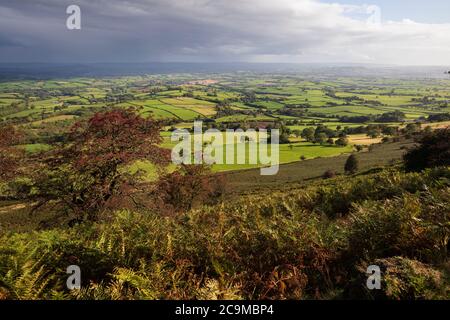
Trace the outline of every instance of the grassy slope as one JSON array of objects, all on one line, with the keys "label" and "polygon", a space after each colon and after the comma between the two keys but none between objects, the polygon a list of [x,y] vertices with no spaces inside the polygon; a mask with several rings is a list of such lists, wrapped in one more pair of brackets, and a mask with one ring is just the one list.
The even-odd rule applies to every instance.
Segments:
[{"label": "grassy slope", "polygon": [[[12,299],[321,299],[339,298],[356,299],[368,298],[393,299],[449,299],[448,256],[446,248],[449,232],[444,226],[448,219],[450,173],[447,168],[416,174],[407,174],[393,170],[363,176],[339,178],[287,192],[281,190],[248,196],[211,207],[202,207],[175,217],[164,217],[160,213],[123,211],[114,213],[108,221],[91,224],[87,223],[71,228],[61,227],[31,232],[0,235],[0,297]],[[66,291],[66,267],[75,262],[83,271],[83,290]],[[368,291],[364,285],[367,279],[366,269],[371,263],[383,267],[382,290]]]},{"label": "grassy slope", "polygon": [[[299,184],[304,185],[321,177],[324,172],[329,169],[333,169],[342,174],[344,164],[347,158],[347,154],[342,156],[318,158],[304,161],[281,165],[279,173],[275,176],[260,176],[260,169],[253,169],[236,171],[224,172],[227,179],[227,190],[230,196],[234,196],[246,193],[253,193],[261,191],[282,190],[296,188]],[[41,213],[33,215],[29,215],[28,203],[24,206],[22,201],[17,202],[0,202],[0,233],[13,230],[18,231],[24,231],[38,228],[41,220],[45,219],[49,215]],[[404,151],[399,148],[403,147],[407,147],[411,145],[411,141],[403,141],[405,142],[384,144],[376,146],[372,152],[365,152],[358,154],[361,170],[366,170],[378,166],[387,165],[392,160],[399,160]],[[147,172],[147,178],[151,179],[155,178],[153,167],[150,163],[140,162],[131,167],[131,173],[139,169]],[[33,146],[26,146],[27,151],[36,151]],[[40,149],[46,146],[39,146]]]},{"label": "grassy slope", "polygon": [[[309,180],[320,178],[326,170],[332,169],[338,173],[343,173],[344,164],[349,155],[341,155],[336,157],[320,158],[308,160],[281,165],[278,174],[274,176],[260,176],[260,169],[253,169],[241,171],[233,171],[226,174],[230,192],[237,193],[253,192],[263,189],[268,189],[272,190],[280,188],[291,187]],[[374,167],[387,165],[394,161],[400,160],[406,148],[412,146],[412,141],[404,141],[396,143],[391,143],[375,145],[371,152],[362,152],[357,154],[359,162],[360,170],[367,170]]]}]

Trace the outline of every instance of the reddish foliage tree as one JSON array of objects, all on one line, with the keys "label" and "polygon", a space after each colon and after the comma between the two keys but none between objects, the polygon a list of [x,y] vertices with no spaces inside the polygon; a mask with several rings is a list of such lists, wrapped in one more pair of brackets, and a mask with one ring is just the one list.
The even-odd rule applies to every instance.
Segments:
[{"label": "reddish foliage tree", "polygon": [[156,146],[163,141],[160,135],[161,124],[150,118],[144,119],[132,110],[115,110],[108,112],[95,114],[87,123],[79,122],[73,127],[69,136],[69,140],[70,146],[63,151],[64,158],[69,159],[78,170],[85,171],[108,171],[106,167],[111,168],[109,171],[116,171],[115,168],[120,165],[131,163],[138,159],[146,159],[156,164],[160,164],[167,163],[169,156],[168,150]]},{"label": "reddish foliage tree", "polygon": [[170,151],[157,146],[162,140],[160,136],[161,124],[150,118],[144,119],[132,110],[114,110],[108,112],[98,113],[86,122],[79,122],[73,126],[63,146],[48,154],[46,161],[47,168],[36,180],[35,185],[39,191],[37,195],[41,200],[38,207],[52,199],[57,203],[64,203],[66,207],[76,213],[78,219],[96,220],[100,212],[112,203],[116,206],[133,193],[136,188],[138,180],[135,175],[128,174],[126,168],[138,160],[146,159],[157,165],[167,164],[170,158]]}]

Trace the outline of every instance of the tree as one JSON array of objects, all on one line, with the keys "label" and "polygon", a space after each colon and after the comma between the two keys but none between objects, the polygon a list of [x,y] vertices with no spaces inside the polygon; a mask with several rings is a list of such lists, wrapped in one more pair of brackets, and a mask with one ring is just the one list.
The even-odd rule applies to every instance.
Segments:
[{"label": "tree", "polygon": [[412,135],[417,133],[420,132],[421,128],[421,124],[419,123],[408,123],[404,129],[401,131],[403,131],[405,135]]},{"label": "tree", "polygon": [[382,132],[384,135],[395,136],[398,132],[398,127],[386,126],[387,127],[383,127]]},{"label": "tree", "polygon": [[361,152],[363,149],[364,148],[363,145],[355,145],[355,148],[357,152]]},{"label": "tree", "polygon": [[358,161],[355,155],[353,154],[351,154],[347,160],[345,164],[344,169],[347,174],[353,174],[357,172],[359,166]]},{"label": "tree", "polygon": [[348,145],[349,143],[349,142],[348,138],[344,137],[341,137],[339,138],[335,141],[335,144],[338,146],[344,147]]},{"label": "tree", "polygon": [[311,127],[309,127],[302,130],[301,137],[307,141],[309,142],[313,142],[315,139],[315,129]]},{"label": "tree", "polygon": [[290,143],[289,136],[290,135],[286,132],[282,132],[279,137],[279,143],[282,144],[286,144]]},{"label": "tree", "polygon": [[381,134],[381,130],[378,128],[370,128],[369,130],[368,128],[367,136],[368,136],[373,139],[378,138]]},{"label": "tree", "polygon": [[321,132],[315,136],[315,142],[316,142],[322,145],[323,144],[327,141],[328,137],[325,133]]},{"label": "tree", "polygon": [[450,121],[450,113],[444,113],[440,114],[433,114],[428,116],[427,121],[432,122],[437,122]]},{"label": "tree", "polygon": [[404,121],[406,116],[405,115],[403,112],[397,110],[397,111],[390,112],[384,113],[377,118],[377,122],[402,122]]},{"label": "tree", "polygon": [[410,171],[419,171],[429,167],[446,166],[450,166],[450,129],[446,128],[427,133],[419,139],[418,146],[408,151],[404,156],[405,168]]},{"label": "tree", "polygon": [[317,126],[315,130],[315,135],[316,137],[320,134],[323,133],[328,137],[326,138],[331,137],[331,138],[336,137],[337,134],[335,130],[333,130],[322,124],[318,126]]},{"label": "tree", "polygon": [[302,134],[300,130],[296,129],[297,130],[293,130],[292,133],[296,138],[297,136],[297,138],[301,136],[301,134]]},{"label": "tree", "polygon": [[125,169],[138,160],[147,160],[156,165],[168,164],[170,152],[157,146],[162,140],[160,136],[161,124],[150,118],[145,119],[136,114],[133,110],[113,110],[108,112],[98,113],[86,122],[78,122],[72,128],[62,146],[46,154],[45,165],[35,179],[34,191],[35,197],[39,201],[35,209],[51,201],[61,205],[76,214],[78,220],[96,220],[100,212],[114,203],[114,207],[131,197],[137,186],[139,175],[132,175]]},{"label": "tree", "polygon": [[245,91],[240,98],[243,103],[254,103],[256,100],[256,94],[252,91]]}]

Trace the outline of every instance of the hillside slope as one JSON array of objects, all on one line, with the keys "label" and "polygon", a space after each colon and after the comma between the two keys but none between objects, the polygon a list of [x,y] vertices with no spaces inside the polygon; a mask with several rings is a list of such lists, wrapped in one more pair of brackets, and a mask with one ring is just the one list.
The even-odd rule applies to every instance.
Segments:
[{"label": "hillside slope", "polygon": [[[248,196],[212,207],[206,207],[175,217],[166,217],[150,212],[117,212],[112,220],[99,223],[88,223],[69,228],[6,234],[0,237],[0,299],[38,299],[43,298],[66,299],[272,299],[323,299],[332,298],[371,299],[449,299],[449,264],[448,255],[450,200],[450,169],[442,168],[418,173],[406,173],[393,169],[358,177],[343,177],[288,192],[274,192]],[[80,266],[82,273],[82,290],[68,291],[65,286],[67,277],[66,267],[74,264]],[[381,290],[369,291],[366,286],[366,270],[368,265],[378,265],[382,271]]]}]

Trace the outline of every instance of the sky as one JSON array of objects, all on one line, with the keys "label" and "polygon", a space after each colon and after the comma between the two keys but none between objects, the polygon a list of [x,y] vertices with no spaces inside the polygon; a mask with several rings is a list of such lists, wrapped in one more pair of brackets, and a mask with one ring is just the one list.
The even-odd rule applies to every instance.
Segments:
[{"label": "sky", "polygon": [[[60,63],[89,62],[277,62],[302,63],[348,63],[410,65],[435,65],[450,66],[450,0],[338,0],[334,1],[324,0],[137,0],[133,1],[101,0],[0,0],[0,62],[6,63],[23,62],[56,62]],[[66,25],[67,15],[66,8],[70,5],[79,5],[81,12],[81,30],[69,30]]]}]

